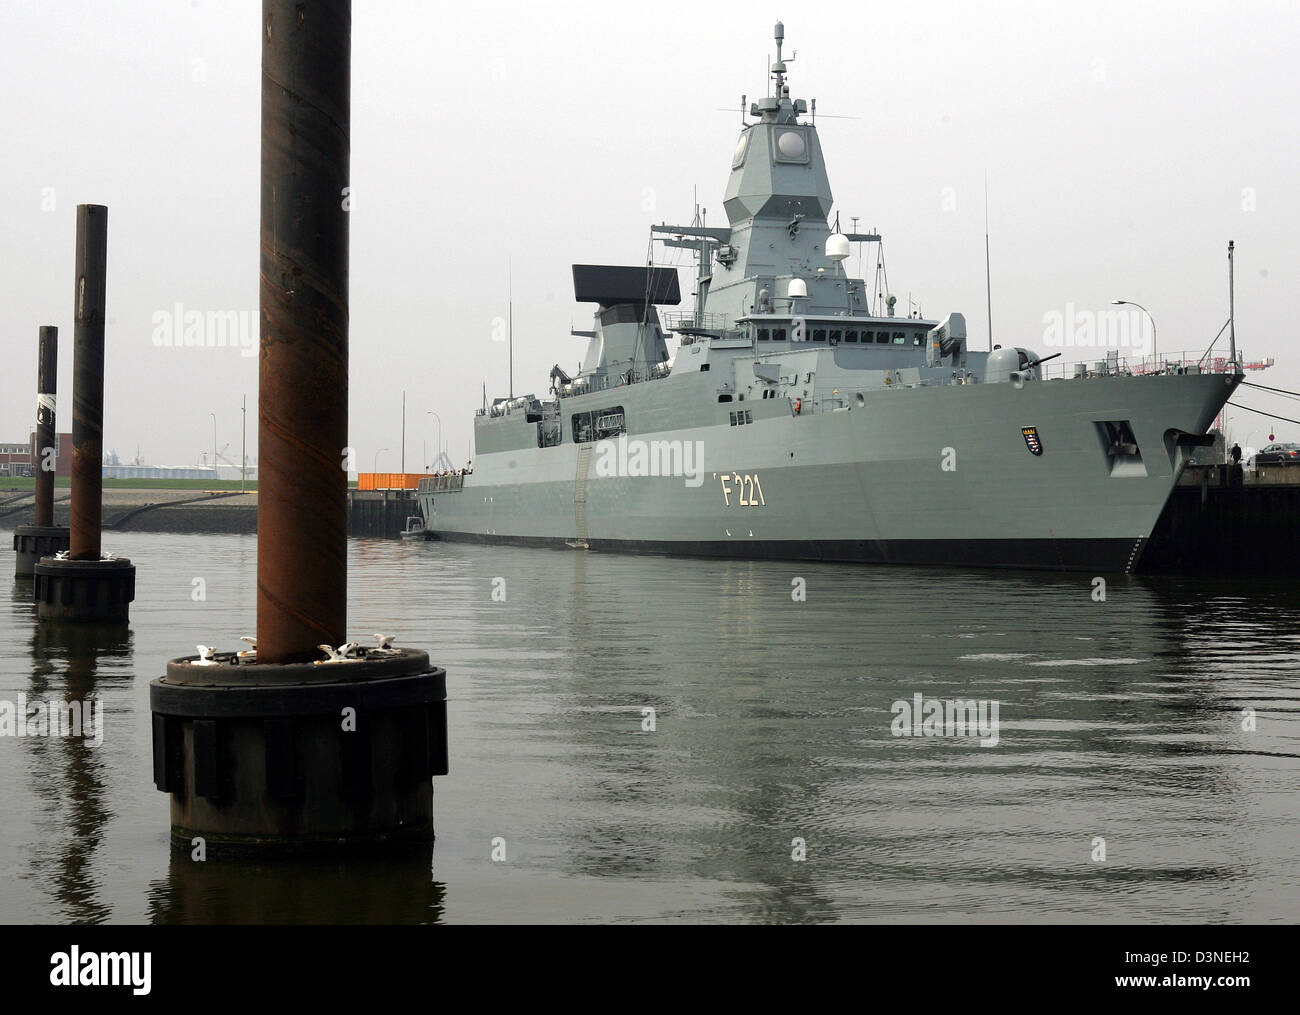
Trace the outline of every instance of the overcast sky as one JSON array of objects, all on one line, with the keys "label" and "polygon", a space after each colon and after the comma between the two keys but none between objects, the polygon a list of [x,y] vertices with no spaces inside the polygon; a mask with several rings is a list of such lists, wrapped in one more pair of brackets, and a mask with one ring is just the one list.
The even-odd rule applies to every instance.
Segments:
[{"label": "overcast sky", "polygon": [[[712,225],[726,222],[721,203],[739,125],[739,97],[763,95],[774,20],[785,20],[793,96],[818,99],[818,125],[838,211],[882,232],[893,291],[934,317],[964,311],[975,348],[986,347],[983,178],[989,178],[994,332],[999,343],[1043,348],[1044,315],[1134,299],[1154,314],[1161,351],[1203,350],[1227,318],[1227,240],[1237,242],[1237,337],[1248,358],[1275,356],[1279,365],[1250,379],[1300,391],[1293,335],[1300,287],[1299,5],[1292,3],[829,3],[781,6],[662,1],[646,5],[360,1],[353,6],[350,435],[362,468],[399,469],[401,392],[407,390],[407,471],[434,456],[437,411],[452,457],[463,462],[485,381],[489,398],[507,392],[507,347],[494,339],[494,319],[506,317],[507,263],[513,264],[516,393],[545,393],[550,365],[577,366],[592,308],[572,302],[571,263],[642,264],[651,222],[690,222],[695,186]],[[37,326],[60,326],[60,430],[70,429],[75,205],[110,206],[105,448],[155,464],[190,464],[216,442],[238,461],[241,395],[249,396],[249,454],[256,455],[257,359],[236,349],[155,347],[155,314],[174,309],[241,312],[255,328],[258,293],[260,56],[258,0],[0,0],[0,186],[0,350],[0,441],[25,440],[33,424]],[[1239,440],[1275,425],[1278,439],[1300,440],[1300,427],[1230,411]],[[1235,400],[1300,420],[1300,402],[1249,390]]]}]

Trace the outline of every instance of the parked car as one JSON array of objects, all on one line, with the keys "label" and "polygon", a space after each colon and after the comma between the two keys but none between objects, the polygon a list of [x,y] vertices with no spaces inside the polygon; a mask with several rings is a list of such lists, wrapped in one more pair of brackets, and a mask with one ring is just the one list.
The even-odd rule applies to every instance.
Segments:
[{"label": "parked car", "polygon": [[1294,443],[1275,443],[1267,446],[1255,454],[1252,465],[1256,466],[1272,464],[1293,464],[1300,465],[1300,444]]}]

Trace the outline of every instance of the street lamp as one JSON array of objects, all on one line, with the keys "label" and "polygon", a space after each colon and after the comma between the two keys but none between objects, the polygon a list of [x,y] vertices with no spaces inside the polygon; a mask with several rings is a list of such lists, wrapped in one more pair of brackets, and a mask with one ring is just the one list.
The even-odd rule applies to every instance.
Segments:
[{"label": "street lamp", "polygon": [[213,446],[212,466],[215,479],[217,460],[216,456],[217,438],[217,424],[216,417],[214,412],[210,412],[213,422]]},{"label": "street lamp", "polygon": [[438,426],[438,438],[436,446],[441,452],[441,422],[439,414],[435,411],[429,409],[426,414],[434,415]]},{"label": "street lamp", "polygon": [[381,448],[375,452],[372,465],[372,472],[377,474],[377,462],[378,456],[382,453],[387,452],[391,449],[385,448]]},{"label": "street lamp", "polygon": [[1153,317],[1145,307],[1132,301],[1118,300],[1111,300],[1112,305],[1130,305],[1136,307],[1144,312],[1152,326],[1152,351],[1153,359],[1158,363],[1158,349],[1156,337],[1156,327]]}]

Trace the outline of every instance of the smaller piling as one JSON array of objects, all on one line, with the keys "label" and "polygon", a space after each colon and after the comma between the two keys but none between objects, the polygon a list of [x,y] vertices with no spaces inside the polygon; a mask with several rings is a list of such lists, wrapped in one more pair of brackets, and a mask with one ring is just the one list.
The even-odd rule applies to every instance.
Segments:
[{"label": "smaller piling", "polygon": [[74,287],[73,438],[69,548],[68,557],[44,556],[33,566],[38,619],[126,623],[129,618],[129,604],[134,599],[135,569],[127,559],[104,559],[101,545],[102,523],[102,453],[107,245],[107,207],[87,204],[77,207],[75,283]]},{"label": "smaller piling", "polygon": [[54,326],[42,326],[39,331],[36,444],[35,452],[35,525],[48,527],[53,525],[54,480],[57,454],[56,412],[58,329]]},{"label": "smaller piling", "polygon": [[34,524],[17,526],[14,531],[15,577],[32,577],[35,564],[43,556],[52,556],[69,549],[69,528],[55,526],[53,509],[57,446],[56,412],[58,329],[54,326],[43,326],[39,328],[36,437],[33,453],[35,484]]}]

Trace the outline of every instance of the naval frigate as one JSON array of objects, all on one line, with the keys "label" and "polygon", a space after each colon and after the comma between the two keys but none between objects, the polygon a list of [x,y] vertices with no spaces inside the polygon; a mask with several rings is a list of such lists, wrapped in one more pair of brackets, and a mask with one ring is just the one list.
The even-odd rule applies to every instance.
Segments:
[{"label": "naval frigate", "polygon": [[651,239],[695,255],[694,308],[684,311],[675,267],[573,265],[575,300],[596,305],[585,355],[574,376],[555,366],[548,395],[499,398],[476,413],[472,470],[421,479],[418,496],[427,531],[435,538],[645,553],[1122,572],[1131,572],[1180,473],[1243,376],[1234,343],[1226,368],[1208,369],[1184,361],[1145,372],[1129,369],[1112,351],[1104,361],[1049,380],[1044,358],[1024,347],[970,348],[961,313],[938,320],[895,314],[895,302],[847,273],[853,246],[881,242],[878,234],[839,230],[814,114],[804,99],[792,99],[779,22],[769,96],[752,103],[733,155],[725,195],[726,226],[654,224]]}]

